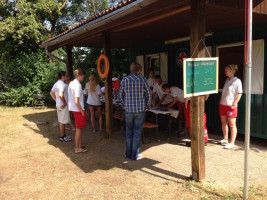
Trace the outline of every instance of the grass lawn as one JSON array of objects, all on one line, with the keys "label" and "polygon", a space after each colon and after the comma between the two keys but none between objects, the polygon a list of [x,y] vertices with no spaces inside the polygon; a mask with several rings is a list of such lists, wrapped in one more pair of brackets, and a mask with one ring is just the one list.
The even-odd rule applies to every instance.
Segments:
[{"label": "grass lawn", "polygon": [[[200,183],[190,180],[191,167],[190,162],[190,149],[173,143],[164,142],[141,145],[141,150],[144,157],[141,161],[126,160],[123,156],[125,146],[124,137],[118,132],[114,133],[114,138],[107,140],[101,133],[93,133],[88,121],[88,125],[83,134],[83,143],[89,151],[85,154],[74,154],[74,141],[67,143],[59,142],[59,127],[53,125],[57,120],[56,109],[35,110],[28,108],[12,108],[0,106],[0,196],[0,200],[25,199],[55,199],[59,200],[70,199],[144,199],[236,199],[242,199],[242,181],[228,175],[227,171],[234,174],[234,169],[228,168],[212,172],[213,170],[224,168],[209,156],[209,152],[221,151],[218,146],[208,145],[206,161],[210,165],[215,165],[207,169],[208,175],[206,180]],[[249,188],[249,199],[267,199],[267,189],[266,170],[267,150],[265,146],[260,152],[254,152],[264,164],[254,172],[257,178]],[[25,126],[23,123],[33,122],[48,122],[44,124]],[[74,138],[74,132],[69,131],[66,133]],[[221,180],[215,176],[222,176]],[[243,163],[240,163],[242,169]]]}]

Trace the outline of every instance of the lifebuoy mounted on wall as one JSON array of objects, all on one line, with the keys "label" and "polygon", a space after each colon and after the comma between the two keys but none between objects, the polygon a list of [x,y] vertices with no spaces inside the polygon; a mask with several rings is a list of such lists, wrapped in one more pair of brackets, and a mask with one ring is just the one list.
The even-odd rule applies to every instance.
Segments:
[{"label": "lifebuoy mounted on wall", "polygon": [[[101,79],[102,78],[107,78],[107,77],[109,73],[109,69],[110,69],[108,57],[104,54],[101,54],[98,59],[97,63],[97,67],[98,73]],[[104,64],[105,68],[104,73],[102,73],[101,68],[101,63],[102,59],[104,60]]]}]

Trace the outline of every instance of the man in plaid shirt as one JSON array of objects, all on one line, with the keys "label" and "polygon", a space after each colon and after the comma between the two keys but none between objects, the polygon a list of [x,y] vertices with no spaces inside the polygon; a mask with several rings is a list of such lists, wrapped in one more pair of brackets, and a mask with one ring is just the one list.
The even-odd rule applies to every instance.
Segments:
[{"label": "man in plaid shirt", "polygon": [[119,94],[121,100],[125,110],[126,134],[126,150],[125,157],[129,158],[133,160],[138,160],[142,158],[142,156],[139,152],[139,144],[145,118],[145,113],[149,106],[151,102],[151,92],[147,82],[146,78],[140,75],[142,68],[140,64],[133,62],[130,67],[131,75],[124,77],[121,83]]}]

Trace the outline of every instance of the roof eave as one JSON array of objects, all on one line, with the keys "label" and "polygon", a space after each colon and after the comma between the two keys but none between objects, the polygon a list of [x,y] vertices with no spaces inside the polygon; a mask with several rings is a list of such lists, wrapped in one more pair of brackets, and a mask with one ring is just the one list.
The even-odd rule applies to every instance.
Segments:
[{"label": "roof eave", "polygon": [[158,0],[137,0],[119,9],[105,15],[92,21],[85,24],[80,27],[73,30],[53,40],[40,44],[40,47],[48,49],[48,51],[52,51],[56,49],[57,48],[50,49],[49,47],[63,42],[77,36],[86,32],[88,32],[88,33],[92,30],[93,30],[119,18],[129,14],[149,5],[157,1]]}]

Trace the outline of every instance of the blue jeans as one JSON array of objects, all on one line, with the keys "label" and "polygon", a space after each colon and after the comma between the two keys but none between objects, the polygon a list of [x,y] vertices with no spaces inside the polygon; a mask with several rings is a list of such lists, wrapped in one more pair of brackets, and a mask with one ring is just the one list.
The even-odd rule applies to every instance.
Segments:
[{"label": "blue jeans", "polygon": [[132,159],[132,160],[136,160],[138,156],[139,152],[139,148],[140,138],[142,133],[144,120],[145,120],[145,111],[143,112],[125,112],[126,133],[126,157]]}]

